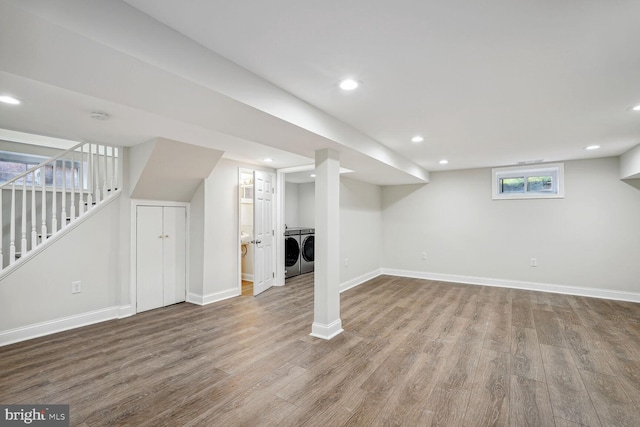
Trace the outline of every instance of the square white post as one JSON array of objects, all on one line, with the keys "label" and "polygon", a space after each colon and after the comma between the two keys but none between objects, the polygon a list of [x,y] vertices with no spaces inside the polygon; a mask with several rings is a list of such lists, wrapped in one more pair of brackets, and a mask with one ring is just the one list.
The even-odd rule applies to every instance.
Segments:
[{"label": "square white post", "polygon": [[314,307],[314,319],[311,336],[328,340],[343,332],[340,316],[340,298],[339,287],[340,275],[339,261],[340,257],[339,250],[339,202],[340,174],[339,153],[329,149],[315,151],[315,216]]}]

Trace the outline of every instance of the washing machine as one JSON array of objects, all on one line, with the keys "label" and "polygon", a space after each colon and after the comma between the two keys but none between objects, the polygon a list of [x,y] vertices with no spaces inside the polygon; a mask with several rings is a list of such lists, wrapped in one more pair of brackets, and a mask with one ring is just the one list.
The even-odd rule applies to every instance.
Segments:
[{"label": "washing machine", "polygon": [[306,228],[301,230],[300,241],[300,253],[301,251],[300,260],[300,264],[301,274],[309,273],[314,271],[314,257],[315,235],[315,229],[311,228]]},{"label": "washing machine", "polygon": [[287,229],[284,234],[285,262],[285,278],[293,277],[301,274],[300,263],[301,256],[300,255],[301,250],[300,243],[300,229]]}]

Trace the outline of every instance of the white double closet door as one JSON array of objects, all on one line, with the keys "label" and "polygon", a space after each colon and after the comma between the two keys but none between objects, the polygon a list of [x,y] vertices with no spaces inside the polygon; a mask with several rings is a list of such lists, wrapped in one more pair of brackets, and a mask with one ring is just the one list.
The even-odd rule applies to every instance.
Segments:
[{"label": "white double closet door", "polygon": [[149,310],[185,301],[186,295],[186,206],[137,206],[136,231],[136,244],[137,312]]}]

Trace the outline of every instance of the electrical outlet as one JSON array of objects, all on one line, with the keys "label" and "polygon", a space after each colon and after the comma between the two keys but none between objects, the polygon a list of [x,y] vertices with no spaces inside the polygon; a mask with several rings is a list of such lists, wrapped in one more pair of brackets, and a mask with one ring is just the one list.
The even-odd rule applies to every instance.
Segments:
[{"label": "electrical outlet", "polygon": [[349,266],[349,260],[350,259],[346,258],[344,260],[344,266],[347,267]]},{"label": "electrical outlet", "polygon": [[81,281],[73,281],[71,285],[71,293],[74,294],[81,293]]},{"label": "electrical outlet", "polygon": [[530,262],[530,266],[533,267],[537,267],[537,259],[535,258],[531,258]]},{"label": "electrical outlet", "polygon": [[423,252],[425,251],[421,252],[421,259],[423,260],[427,260],[427,252]]}]

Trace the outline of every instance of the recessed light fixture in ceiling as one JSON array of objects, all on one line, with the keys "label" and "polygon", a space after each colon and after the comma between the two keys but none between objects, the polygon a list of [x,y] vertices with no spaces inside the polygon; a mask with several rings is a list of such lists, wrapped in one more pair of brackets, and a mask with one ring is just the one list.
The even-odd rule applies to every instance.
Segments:
[{"label": "recessed light fixture in ceiling", "polygon": [[596,150],[600,148],[600,146],[598,145],[591,145],[584,148],[587,150]]},{"label": "recessed light fixture in ceiling", "polygon": [[274,161],[274,159],[269,157],[262,159],[265,161],[263,162],[267,162],[269,163]]},{"label": "recessed light fixture in ceiling", "polygon": [[640,105],[637,105],[631,108],[634,111],[638,111],[636,112],[640,111]]},{"label": "recessed light fixture in ceiling", "polygon": [[342,80],[339,84],[339,87],[343,90],[347,91],[351,91],[354,90],[359,87],[360,83],[356,80],[350,78]]},{"label": "recessed light fixture in ceiling", "polygon": [[444,159],[443,159],[439,161],[439,164],[444,165],[448,164],[449,162],[448,160]]},{"label": "recessed light fixture in ceiling", "polygon": [[310,177],[315,178],[316,176],[316,174],[310,174]]},{"label": "recessed light fixture in ceiling", "polygon": [[94,111],[90,113],[90,117],[96,120],[107,120],[111,117],[106,113],[104,112]]},{"label": "recessed light fixture in ceiling", "polygon": [[412,136],[411,141],[415,143],[419,143],[424,141],[424,137],[420,136],[421,135],[417,135],[413,137]]},{"label": "recessed light fixture in ceiling", "polygon": [[17,105],[21,104],[21,101],[16,98],[13,97],[8,95],[1,95],[0,98],[0,102],[1,102],[12,105]]}]

